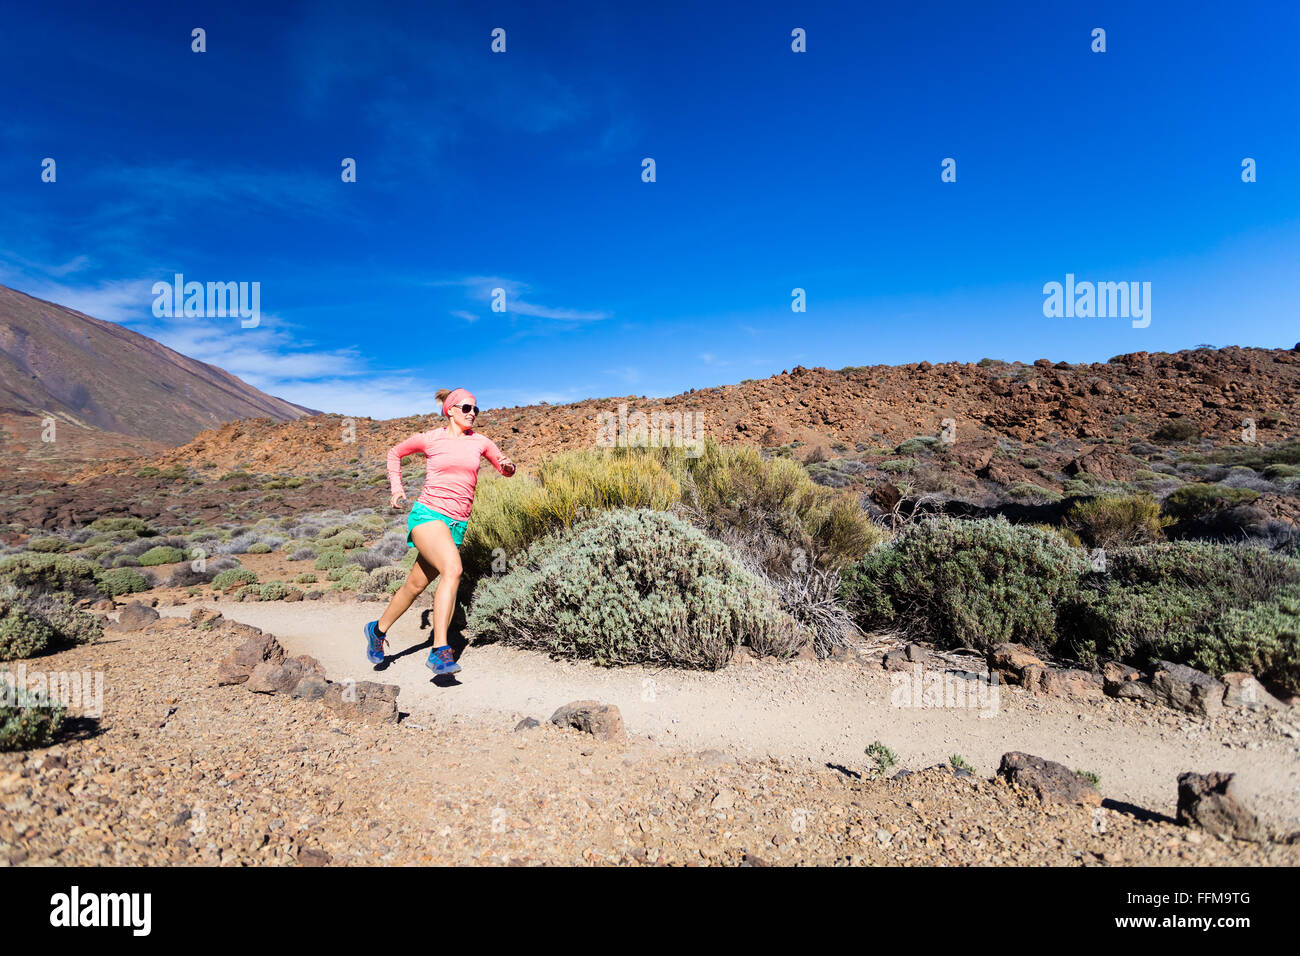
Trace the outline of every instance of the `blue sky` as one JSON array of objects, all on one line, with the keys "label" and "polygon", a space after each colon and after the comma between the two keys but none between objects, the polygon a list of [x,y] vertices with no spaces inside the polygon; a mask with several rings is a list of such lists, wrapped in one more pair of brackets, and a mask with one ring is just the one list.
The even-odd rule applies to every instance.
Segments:
[{"label": "blue sky", "polygon": [[[662,395],[805,367],[977,359],[1101,361],[1122,352],[1233,344],[1291,347],[1300,336],[1300,87],[1294,56],[1300,5],[1204,3],[783,3],[525,4],[73,4],[54,1],[8,10],[0,45],[0,282],[128,326],[275,394],[326,411],[385,417],[429,412],[437,387],[468,385],[485,407],[610,395]],[[151,286],[180,272],[189,280],[261,282],[261,324],[244,330],[236,318],[156,319]],[[1127,318],[1044,318],[1042,285],[1070,273],[1080,280],[1151,282],[1151,325],[1137,330]],[[341,182],[342,158],[357,159],[357,183]],[[207,53],[191,52],[192,28],[207,30]],[[491,289],[506,289],[507,313],[490,310]],[[43,158],[57,160],[57,182],[40,182]],[[956,159],[957,182],[940,182],[940,162]],[[1244,157],[1257,161],[1258,182],[1240,181]],[[642,158],[655,158],[657,182],[641,182]],[[806,289],[807,312],[790,311],[793,288]],[[790,50],[793,28],[807,31],[807,53]],[[1093,28],[1106,29],[1106,53],[1091,52]],[[495,27],[506,29],[506,53],[490,52]]]}]

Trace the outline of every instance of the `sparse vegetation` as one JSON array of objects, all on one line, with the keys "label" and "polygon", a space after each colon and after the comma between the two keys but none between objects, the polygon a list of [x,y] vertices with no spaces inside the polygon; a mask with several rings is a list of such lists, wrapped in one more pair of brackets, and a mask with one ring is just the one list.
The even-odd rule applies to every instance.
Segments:
[{"label": "sparse vegetation", "polygon": [[871,761],[871,772],[874,777],[882,777],[897,765],[898,761],[895,753],[880,740],[876,740],[866,747],[864,752]]}]

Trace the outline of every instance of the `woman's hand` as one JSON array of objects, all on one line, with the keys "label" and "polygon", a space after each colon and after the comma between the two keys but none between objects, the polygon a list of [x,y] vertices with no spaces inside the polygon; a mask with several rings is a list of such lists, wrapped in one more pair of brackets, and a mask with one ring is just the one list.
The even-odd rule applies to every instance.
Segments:
[{"label": "woman's hand", "polygon": [[402,494],[396,494],[392,496],[391,501],[391,505],[393,508],[397,508],[400,506],[398,504],[399,500],[404,501],[407,499],[404,493]]},{"label": "woman's hand", "polygon": [[510,477],[516,472],[516,467],[512,460],[505,456],[502,456],[500,460],[501,473],[506,477]]}]

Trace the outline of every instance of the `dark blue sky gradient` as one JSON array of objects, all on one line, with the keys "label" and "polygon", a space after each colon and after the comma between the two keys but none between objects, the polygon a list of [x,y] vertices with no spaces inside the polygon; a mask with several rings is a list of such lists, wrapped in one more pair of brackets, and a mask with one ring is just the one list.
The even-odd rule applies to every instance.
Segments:
[{"label": "dark blue sky gradient", "polygon": [[[1117,3],[320,4],[79,4],[52,2],[8,10],[0,45],[0,282],[124,324],[286,398],[326,410],[383,417],[429,411],[437,387],[467,384],[485,406],[608,395],[660,395],[808,366],[981,359],[1100,361],[1122,352],[1233,344],[1291,347],[1299,337],[1300,86],[1294,53],[1300,18],[1295,4]],[[150,286],[179,272],[196,281],[260,281],[263,322],[245,331],[235,319],[155,319]],[[1045,319],[1042,286],[1070,272],[1082,280],[1152,282],[1152,324],[1137,330],[1125,318]],[[507,288],[508,314],[489,311],[489,289]],[[357,158],[358,183],[340,182],[341,158]],[[208,53],[190,52],[190,29],[206,28]],[[807,29],[808,53],[790,52],[792,28]],[[957,159],[957,183],[940,183],[942,158]],[[507,53],[490,53],[490,31],[507,29]],[[40,182],[42,158],[57,159],[58,182]],[[808,312],[790,312],[792,288],[807,289]],[[1107,29],[1107,53],[1090,52],[1092,28]],[[1258,161],[1258,183],[1240,181],[1242,158]],[[656,158],[658,182],[640,182],[644,156]]]}]

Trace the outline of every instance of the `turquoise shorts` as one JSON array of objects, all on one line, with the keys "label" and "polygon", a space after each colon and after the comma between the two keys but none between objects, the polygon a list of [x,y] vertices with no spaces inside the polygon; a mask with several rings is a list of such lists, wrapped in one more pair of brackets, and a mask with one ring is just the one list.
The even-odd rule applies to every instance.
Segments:
[{"label": "turquoise shorts", "polygon": [[449,528],[454,543],[458,548],[462,544],[467,528],[467,522],[456,520],[434,510],[421,502],[417,501],[413,506],[408,516],[408,547],[414,547],[411,533],[416,526],[431,521],[441,521]]}]

